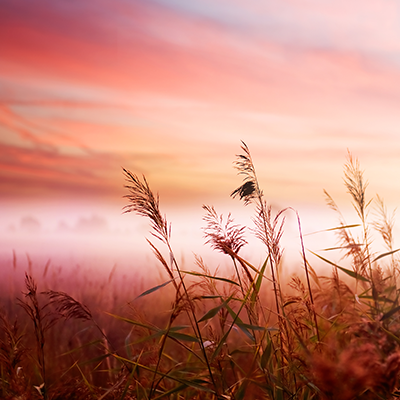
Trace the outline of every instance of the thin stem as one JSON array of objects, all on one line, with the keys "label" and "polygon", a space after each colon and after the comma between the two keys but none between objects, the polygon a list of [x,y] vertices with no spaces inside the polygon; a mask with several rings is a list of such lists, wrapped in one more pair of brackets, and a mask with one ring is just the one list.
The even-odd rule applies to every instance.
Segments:
[{"label": "thin stem", "polygon": [[301,246],[303,260],[305,269],[308,288],[310,299],[313,309],[313,314],[316,333],[318,341],[319,342],[320,342],[320,338],[315,307],[311,287],[309,275],[307,259],[306,258],[304,244],[302,231],[300,217],[297,211],[293,209],[292,209],[296,214],[298,223],[298,227],[299,231]]}]

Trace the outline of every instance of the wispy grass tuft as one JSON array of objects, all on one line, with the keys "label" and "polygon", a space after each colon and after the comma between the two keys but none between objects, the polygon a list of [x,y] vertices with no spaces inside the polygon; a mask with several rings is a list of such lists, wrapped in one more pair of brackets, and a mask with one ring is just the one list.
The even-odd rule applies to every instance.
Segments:
[{"label": "wispy grass tuft", "polygon": [[162,216],[159,207],[159,195],[154,195],[149,186],[145,177],[141,181],[138,176],[123,168],[126,179],[129,184],[125,185],[129,192],[125,197],[129,200],[129,204],[123,208],[125,213],[134,212],[142,216],[149,218],[152,224],[153,231],[152,234],[160,240],[167,244],[170,238],[170,228],[165,217]]}]

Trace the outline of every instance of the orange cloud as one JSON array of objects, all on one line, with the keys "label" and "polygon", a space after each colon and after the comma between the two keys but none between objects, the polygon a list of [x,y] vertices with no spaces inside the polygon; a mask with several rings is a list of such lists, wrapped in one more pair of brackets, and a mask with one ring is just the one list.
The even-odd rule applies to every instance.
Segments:
[{"label": "orange cloud", "polygon": [[[6,193],[56,193],[115,194],[121,191],[121,165],[154,177],[154,186],[171,198],[187,199],[211,193],[230,193],[237,181],[231,166],[241,138],[247,142],[264,165],[259,166],[274,196],[306,196],[310,193],[297,194],[300,186],[318,184],[334,174],[329,163],[343,161],[347,147],[354,147],[363,155],[369,152],[383,153],[382,143],[388,143],[399,122],[398,109],[400,75],[390,52],[398,46],[397,40],[392,38],[382,54],[376,51],[386,39],[393,37],[393,24],[383,30],[369,48],[367,39],[350,35],[348,44],[344,34],[358,30],[372,34],[377,28],[367,19],[360,22],[351,5],[340,1],[333,12],[328,6],[304,1],[301,8],[292,2],[253,3],[258,7],[241,2],[170,3],[166,2],[101,2],[101,8],[82,1],[62,10],[61,4],[40,0],[34,6],[21,1],[5,2],[0,17],[0,35],[7,37],[0,62],[4,73],[0,77],[8,92],[0,101],[0,128],[6,138],[2,138],[2,183]],[[389,17],[389,8],[380,9],[376,2],[362,9],[366,16],[376,13]],[[349,12],[341,19],[342,7]]]},{"label": "orange cloud", "polygon": [[19,200],[42,197],[44,200],[48,197],[62,198],[63,196],[72,197],[100,196],[109,195],[109,193],[118,192],[118,186],[113,183],[109,176],[109,166],[112,161],[104,153],[96,156],[90,155],[80,157],[64,156],[59,154],[55,151],[35,148],[23,148],[14,146],[0,145],[1,154],[0,161],[0,189],[4,197],[15,197]]}]

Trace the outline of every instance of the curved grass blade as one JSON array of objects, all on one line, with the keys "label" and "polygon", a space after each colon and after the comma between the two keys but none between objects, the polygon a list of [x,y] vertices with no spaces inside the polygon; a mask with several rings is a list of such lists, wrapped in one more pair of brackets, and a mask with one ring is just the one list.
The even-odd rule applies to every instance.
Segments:
[{"label": "curved grass blade", "polygon": [[320,250],[323,251],[327,251],[338,250],[342,250],[351,249],[359,247],[364,247],[364,244],[353,244],[345,246],[333,247]]},{"label": "curved grass blade", "polygon": [[170,330],[167,335],[172,338],[179,340],[191,342],[198,343],[200,342],[198,338],[197,337],[182,333],[178,332],[173,332],[175,331]]},{"label": "curved grass blade", "polygon": [[71,354],[72,354],[85,348],[90,346],[103,343],[103,339],[98,339],[91,341],[73,349],[61,354],[61,356],[65,356]]},{"label": "curved grass blade", "polygon": [[241,329],[243,330],[244,329],[256,331],[276,331],[279,329],[275,328],[267,328],[262,326],[243,323],[237,321],[235,324]]},{"label": "curved grass blade", "polygon": [[186,384],[182,384],[178,386],[169,390],[170,391],[165,392],[162,394],[154,398],[153,400],[158,400],[164,398],[168,396],[168,397],[174,393],[179,392],[187,388],[187,386]]},{"label": "curved grass blade", "polygon": [[396,250],[391,251],[384,253],[383,253],[378,256],[373,260],[372,261],[372,262],[376,262],[378,260],[382,258],[390,255],[395,253],[399,251],[400,249],[396,249]]},{"label": "curved grass blade", "polygon": [[398,337],[393,333],[389,330],[387,329],[383,326],[381,326],[382,331],[383,331],[395,341],[398,343],[400,343],[400,338]]},{"label": "curved grass blade", "polygon": [[112,355],[111,353],[108,353],[95,357],[91,359],[80,362],[79,365],[82,366],[93,363],[97,363],[99,364],[104,360]]},{"label": "curved grass blade", "polygon": [[89,382],[85,375],[81,369],[78,364],[75,364],[75,365],[82,377],[83,381],[88,388],[93,394],[94,392],[93,386],[89,383]]},{"label": "curved grass blade", "polygon": [[131,336],[133,329],[133,327],[125,338],[124,341],[125,350],[127,355],[130,360],[131,358],[132,360],[133,356],[130,346],[131,342]]},{"label": "curved grass blade", "polygon": [[[216,394],[214,390],[207,386],[203,386],[202,384],[210,384],[207,380],[196,379],[190,380],[177,377],[170,373],[168,374],[164,373],[157,369],[156,373],[161,377],[173,380],[189,387],[206,392],[211,393],[215,395]],[[154,373],[155,369],[148,366],[144,364],[140,364],[137,362],[127,359],[116,354],[113,354],[114,358],[126,363],[134,365],[143,369]]]},{"label": "curved grass blade", "polygon": [[296,304],[299,302],[296,300],[288,300],[290,301],[286,301],[282,306],[282,308],[284,308],[292,304]]},{"label": "curved grass blade", "polygon": [[[123,400],[125,397],[129,389],[130,383],[136,371],[138,363],[137,365],[136,363],[132,369],[132,370],[127,378],[125,386],[122,394],[120,400]],[[139,362],[144,350],[142,349],[138,357],[137,358],[137,362]]]},{"label": "curved grass blade", "polygon": [[220,305],[214,308],[213,308],[206,313],[203,317],[198,320],[198,322],[202,322],[212,318],[216,315],[217,315],[219,311],[223,308],[225,304],[223,303],[220,304]]},{"label": "curved grass blade", "polygon": [[249,384],[249,380],[248,379],[244,379],[240,385],[240,386],[238,390],[235,395],[235,399],[240,400],[244,399],[245,398],[246,390]]},{"label": "curved grass blade", "polygon": [[397,302],[395,301],[385,297],[380,296],[376,297],[375,297],[368,295],[359,295],[358,298],[360,299],[373,300],[375,299],[382,302],[393,303],[393,304]]},{"label": "curved grass blade", "polygon": [[331,228],[324,230],[325,231],[331,231],[344,229],[358,227],[362,225],[359,224],[349,224],[351,225],[347,225]]},{"label": "curved grass blade", "polygon": [[256,281],[255,284],[253,292],[251,296],[251,301],[254,302],[255,302],[260,291],[263,276],[270,256],[268,255],[266,259],[261,268]]},{"label": "curved grass blade", "polygon": [[133,344],[138,344],[150,340],[159,338],[166,334],[169,337],[178,340],[186,341],[195,343],[199,343],[199,339],[197,337],[187,334],[178,332],[178,331],[189,327],[185,325],[183,326],[170,327],[169,329],[158,329],[158,327],[155,333],[151,335],[145,336],[134,342]]},{"label": "curved grass blade", "polygon": [[219,305],[220,306],[215,307],[207,312],[198,322],[202,322],[212,318],[216,315],[217,315],[220,310],[227,305],[232,298],[233,296],[231,295],[228,299]]},{"label": "curved grass blade", "polygon": [[175,280],[173,279],[170,280],[152,288],[147,290],[138,296],[133,300],[135,300],[139,298],[143,297],[152,293],[166,286]]},{"label": "curved grass blade", "polygon": [[363,276],[353,271],[347,269],[343,267],[341,267],[327,259],[309,250],[311,253],[327,263],[339,269],[348,275],[358,280],[360,280],[365,282],[369,282],[369,280]]},{"label": "curved grass blade", "polygon": [[266,347],[265,348],[260,361],[261,368],[264,370],[269,362],[271,358],[272,354],[272,341],[269,339],[268,338],[268,343]]},{"label": "curved grass blade", "polygon": [[398,306],[392,309],[388,312],[383,315],[380,319],[380,321],[381,321],[385,320],[389,318],[393,315],[400,310],[400,306]]},{"label": "curved grass blade", "polygon": [[208,278],[221,281],[232,284],[237,286],[241,286],[236,282],[226,278],[209,275],[204,274],[195,272],[185,271],[180,271],[183,273],[195,276],[199,276]]},{"label": "curved grass blade", "polygon": [[227,305],[227,309],[233,320],[232,326],[235,325],[237,325],[240,329],[250,340],[254,342],[255,340],[254,336],[252,335],[246,327],[246,325],[240,318],[238,314],[240,313],[237,313],[237,314],[228,306]]},{"label": "curved grass blade", "polygon": [[344,229],[358,227],[362,225],[358,224],[350,224],[352,225],[348,225],[331,228],[314,232],[308,233],[309,234],[305,234],[302,236],[307,236],[319,233],[327,232],[336,230],[340,230]]},{"label": "curved grass blade", "polygon": [[133,325],[139,326],[153,331],[159,331],[160,329],[156,327],[138,322],[124,317],[120,316],[107,312],[104,313],[115,318]]}]

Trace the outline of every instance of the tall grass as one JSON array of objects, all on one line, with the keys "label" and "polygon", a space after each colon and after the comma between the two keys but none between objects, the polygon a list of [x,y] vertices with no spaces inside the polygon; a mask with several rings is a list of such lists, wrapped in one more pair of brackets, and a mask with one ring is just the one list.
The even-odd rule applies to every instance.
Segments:
[{"label": "tall grass", "polygon": [[[300,216],[292,207],[275,212],[264,197],[249,148],[243,142],[235,166],[244,180],[230,195],[255,209],[251,234],[264,245],[264,261],[258,266],[243,258],[242,249],[248,245],[247,227],[236,224],[230,214],[225,218],[210,205],[204,205],[204,237],[207,244],[227,257],[232,266],[230,275],[222,276],[207,265],[199,255],[195,257],[196,269],[186,268],[177,261],[171,243],[171,226],[161,212],[159,198],[151,189],[146,179],[124,169],[128,203],[124,210],[149,219],[153,238],[148,243],[168,279],[140,293],[135,300],[125,298],[123,313],[120,305],[109,304],[110,292],[120,289],[110,281],[114,270],[100,292],[88,297],[89,305],[62,291],[51,290],[39,291],[31,269],[26,275],[25,290],[16,303],[19,307],[18,319],[13,321],[12,316],[15,311],[8,302],[0,316],[0,381],[1,397],[7,399],[248,399],[389,399],[398,397],[400,358],[399,290],[398,285],[399,261],[393,241],[394,215],[388,215],[383,199],[369,200],[366,191],[367,185],[358,161],[349,153],[344,169],[344,182],[359,220],[347,222],[332,197],[325,191],[328,206],[337,214],[340,223],[330,230],[337,232],[338,246],[329,245],[325,251],[340,250],[346,265],[314,252],[305,253]],[[298,246],[303,262],[301,274],[292,276],[288,284],[281,279],[283,249],[281,240],[285,230],[285,217],[293,213],[298,223]],[[377,254],[372,239],[372,229],[381,236],[387,250]],[[332,268],[331,276],[317,275],[310,261]]]}]

